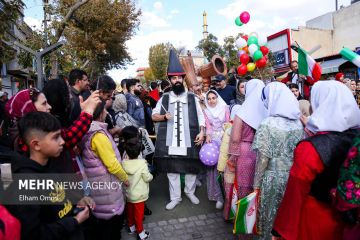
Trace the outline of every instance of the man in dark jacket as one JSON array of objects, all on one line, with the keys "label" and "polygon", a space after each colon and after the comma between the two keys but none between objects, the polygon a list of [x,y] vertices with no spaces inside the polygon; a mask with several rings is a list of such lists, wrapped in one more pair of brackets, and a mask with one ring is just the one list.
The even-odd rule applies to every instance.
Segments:
[{"label": "man in dark jacket", "polygon": [[227,85],[225,76],[221,75],[217,75],[214,80],[216,84],[216,90],[221,97],[226,103],[228,105],[230,105],[230,101],[236,99],[236,89],[234,86],[228,85]]},{"label": "man in dark jacket", "polygon": [[89,80],[86,72],[82,70],[78,69],[74,69],[70,71],[68,82],[70,86],[71,101],[71,105],[70,122],[72,122],[76,119],[77,119],[81,112],[80,101],[79,97],[80,97],[82,93],[89,89]]}]

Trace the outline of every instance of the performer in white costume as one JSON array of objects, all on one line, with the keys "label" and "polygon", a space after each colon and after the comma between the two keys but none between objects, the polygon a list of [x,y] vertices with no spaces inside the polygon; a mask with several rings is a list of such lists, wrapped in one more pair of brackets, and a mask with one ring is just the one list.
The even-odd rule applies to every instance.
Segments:
[{"label": "performer in white costume", "polygon": [[185,174],[185,187],[184,192],[193,204],[199,204],[199,200],[195,195],[196,183],[196,175],[205,169],[199,159],[199,152],[204,136],[205,119],[200,105],[197,99],[193,93],[186,92],[183,83],[186,75],[173,49],[170,52],[168,70],[168,76],[172,86],[172,91],[163,95],[153,110],[152,117],[153,121],[160,122],[159,125],[155,149],[154,160],[158,171],[167,173],[169,181],[170,202],[166,206],[166,210],[171,210],[177,206],[181,201],[181,189],[180,174]]}]

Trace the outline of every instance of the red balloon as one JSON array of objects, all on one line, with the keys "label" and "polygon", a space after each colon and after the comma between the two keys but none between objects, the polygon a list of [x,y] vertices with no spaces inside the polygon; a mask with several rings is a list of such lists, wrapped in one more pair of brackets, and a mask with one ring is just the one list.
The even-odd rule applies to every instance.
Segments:
[{"label": "red balloon", "polygon": [[257,61],[256,60],[256,65],[258,68],[262,68],[266,66],[267,61],[265,57],[262,57],[262,58]]},{"label": "red balloon", "polygon": [[250,59],[249,55],[245,53],[244,55],[243,53],[240,57],[240,61],[241,63],[246,65],[249,61]]},{"label": "red balloon", "polygon": [[246,40],[247,43],[248,40],[248,35],[243,35],[242,38]]},{"label": "red balloon", "polygon": [[264,56],[268,54],[269,50],[266,46],[262,46],[261,45],[260,50],[263,54]]},{"label": "red balloon", "polygon": [[247,66],[245,64],[241,64],[238,68],[237,70],[239,75],[246,75],[247,71]]}]

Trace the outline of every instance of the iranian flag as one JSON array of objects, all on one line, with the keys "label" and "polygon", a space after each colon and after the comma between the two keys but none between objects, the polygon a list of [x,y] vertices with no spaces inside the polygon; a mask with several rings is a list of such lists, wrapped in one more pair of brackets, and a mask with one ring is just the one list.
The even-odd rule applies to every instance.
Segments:
[{"label": "iranian flag", "polygon": [[321,76],[322,70],[320,64],[316,63],[314,59],[303,49],[302,48],[298,48],[298,62],[299,74],[306,76],[310,76],[311,77],[315,80],[319,80]]},{"label": "iranian flag", "polygon": [[236,179],[235,179],[234,183],[232,187],[232,193],[231,206],[230,210],[229,217],[230,220],[235,219],[237,210],[238,196],[237,189],[238,187]]},{"label": "iranian flag", "polygon": [[340,53],[344,59],[345,59],[351,62],[359,68],[360,68],[360,55],[357,54],[349,49],[345,47],[340,51]]},{"label": "iranian flag", "polygon": [[252,192],[252,193],[238,201],[238,207],[236,217],[234,224],[233,233],[236,234],[242,233],[245,234],[252,234],[250,233],[256,234],[257,232],[256,227],[257,205],[257,197],[258,192]]}]

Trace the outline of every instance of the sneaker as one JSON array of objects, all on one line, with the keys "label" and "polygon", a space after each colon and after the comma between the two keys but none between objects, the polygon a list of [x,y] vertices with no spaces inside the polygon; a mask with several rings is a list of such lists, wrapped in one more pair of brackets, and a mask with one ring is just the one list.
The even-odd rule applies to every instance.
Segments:
[{"label": "sneaker", "polygon": [[216,204],[216,209],[222,209],[223,207],[223,202],[219,201],[217,201]]},{"label": "sneaker", "polygon": [[181,202],[177,200],[173,200],[169,202],[166,206],[166,210],[171,210],[175,208],[175,207]]},{"label": "sneaker", "polygon": [[136,229],[134,224],[133,226],[127,228],[127,231],[129,235],[132,235],[136,233]]},{"label": "sneaker", "polygon": [[193,194],[186,194],[186,195],[192,203],[197,205],[198,204],[200,203],[199,199]]},{"label": "sneaker", "polygon": [[151,215],[152,215],[152,211],[148,208],[146,204],[145,203],[144,215],[148,215],[146,216]]},{"label": "sneaker", "polygon": [[149,239],[150,234],[149,233],[149,232],[144,230],[139,234],[137,236],[137,240],[142,240]]}]

